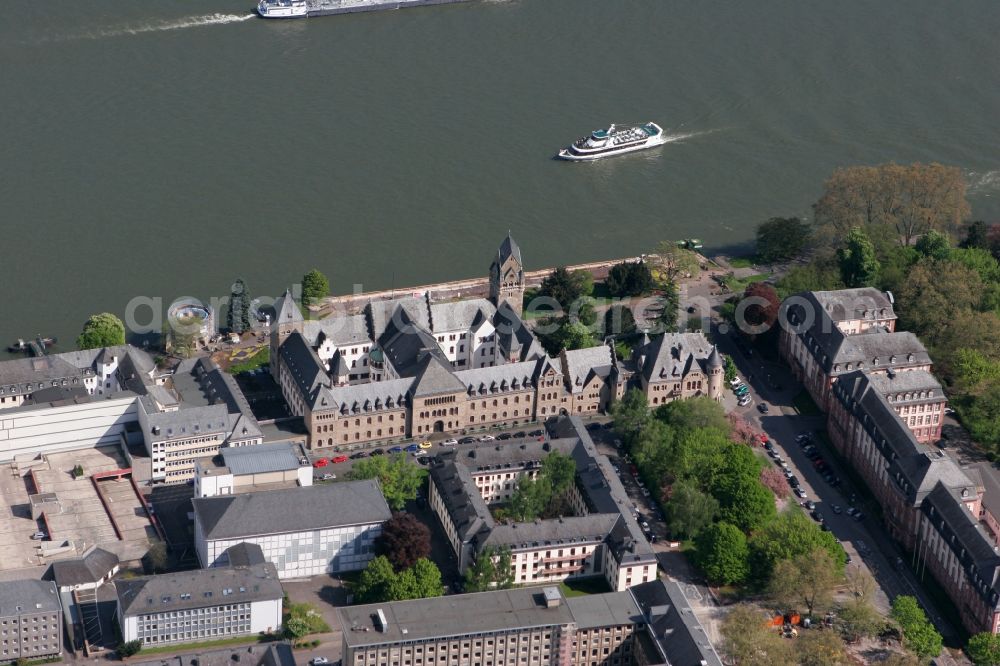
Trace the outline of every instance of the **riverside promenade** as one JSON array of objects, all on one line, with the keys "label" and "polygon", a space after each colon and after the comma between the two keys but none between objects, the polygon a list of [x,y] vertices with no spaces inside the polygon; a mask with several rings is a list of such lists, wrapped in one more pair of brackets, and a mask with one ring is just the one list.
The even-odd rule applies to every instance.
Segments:
[{"label": "riverside promenade", "polygon": [[[480,277],[425,285],[370,292],[364,292],[327,297],[321,306],[309,309],[321,319],[336,313],[345,314],[359,313],[368,301],[386,300],[404,296],[413,296],[422,297],[429,292],[431,300],[437,302],[457,299],[484,298],[489,296],[489,277]],[[613,266],[624,261],[636,261],[644,259],[645,255],[612,259],[567,266],[569,271],[584,270],[591,274],[595,281],[604,280]],[[538,287],[544,279],[554,271],[555,267],[525,272],[526,288]],[[705,257],[698,255],[702,264],[713,265]]]}]

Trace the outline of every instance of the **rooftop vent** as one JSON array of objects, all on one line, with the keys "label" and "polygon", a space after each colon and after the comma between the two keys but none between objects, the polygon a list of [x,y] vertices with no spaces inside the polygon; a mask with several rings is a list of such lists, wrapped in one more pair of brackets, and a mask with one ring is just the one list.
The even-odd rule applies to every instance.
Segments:
[{"label": "rooftop vent", "polygon": [[558,607],[561,602],[561,597],[558,588],[554,587],[545,587],[543,590],[543,598],[545,607],[548,608]]},{"label": "rooftop vent", "polygon": [[379,632],[387,632],[389,628],[389,624],[384,612],[380,607],[376,614],[377,620],[379,627]]}]

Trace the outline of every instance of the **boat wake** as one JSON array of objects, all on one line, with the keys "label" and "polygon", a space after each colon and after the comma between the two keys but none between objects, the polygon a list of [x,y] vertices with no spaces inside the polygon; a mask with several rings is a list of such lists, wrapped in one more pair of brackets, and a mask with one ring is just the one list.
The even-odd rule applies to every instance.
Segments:
[{"label": "boat wake", "polygon": [[150,33],[179,30],[193,28],[242,22],[256,18],[257,14],[228,14],[217,13],[201,16],[194,16],[181,19],[152,22],[136,25],[127,25],[105,29],[100,29],[54,38],[53,41],[92,40]]},{"label": "boat wake", "polygon": [[970,171],[967,173],[968,189],[969,194],[989,196],[995,192],[1000,191],[1000,170],[991,170],[993,171],[980,172]]},{"label": "boat wake", "polygon": [[673,134],[664,133],[663,142],[666,143],[681,141],[695,137],[710,134],[720,130],[714,129],[710,130],[698,131],[682,133],[671,133]]}]

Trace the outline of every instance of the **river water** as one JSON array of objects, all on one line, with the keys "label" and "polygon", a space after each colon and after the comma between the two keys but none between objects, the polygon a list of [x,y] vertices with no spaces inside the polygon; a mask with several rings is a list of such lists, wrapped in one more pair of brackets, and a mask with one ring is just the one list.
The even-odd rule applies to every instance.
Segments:
[{"label": "river water", "polygon": [[[665,238],[701,237],[710,251],[747,243],[757,222],[774,215],[807,215],[826,177],[836,166],[889,161],[941,161],[967,172],[975,217],[1000,219],[1000,39],[1000,4],[996,0],[804,2],[800,0],[508,0],[289,22],[255,20],[250,2],[223,0],[47,0],[20,4],[0,22],[0,213],[3,225],[0,342],[40,333],[72,339],[90,312],[109,310],[122,314],[131,297],[224,296],[235,276],[244,276],[253,294],[273,295],[314,266],[324,271],[339,294],[358,282],[370,290],[485,274],[493,251],[508,229],[519,239],[528,268],[639,253]],[[557,149],[597,126],[648,119],[662,124],[674,141],[652,151],[590,165],[551,160]]]}]

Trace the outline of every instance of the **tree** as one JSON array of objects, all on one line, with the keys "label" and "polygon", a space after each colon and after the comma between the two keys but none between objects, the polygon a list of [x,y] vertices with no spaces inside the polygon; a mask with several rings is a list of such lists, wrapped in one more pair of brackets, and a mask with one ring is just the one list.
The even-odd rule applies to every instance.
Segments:
[{"label": "tree", "polygon": [[792,559],[801,555],[811,553],[818,547],[824,548],[841,569],[846,561],[846,556],[841,546],[830,532],[823,531],[797,507],[791,507],[784,511],[753,535],[750,541],[751,559],[751,570],[758,581],[764,583],[770,580],[773,569],[779,561]]},{"label": "tree", "polygon": [[125,328],[123,323],[118,317],[111,313],[104,312],[89,317],[76,341],[78,348],[82,350],[94,349],[125,344]]},{"label": "tree", "polygon": [[302,281],[302,302],[304,306],[319,305],[329,294],[329,282],[326,276],[317,269],[314,268],[303,276]]},{"label": "tree", "polygon": [[730,356],[724,356],[724,380],[728,383],[730,382],[738,376],[738,371],[735,363]]},{"label": "tree", "polygon": [[640,260],[635,262],[626,261],[615,265],[611,268],[605,282],[606,287],[612,295],[621,297],[638,296],[651,291],[654,285],[652,274],[647,264]]},{"label": "tree", "polygon": [[756,254],[760,261],[767,263],[785,261],[798,257],[806,247],[811,233],[810,226],[796,217],[788,218],[774,217],[759,225],[756,232]]},{"label": "tree", "polygon": [[841,578],[842,569],[824,548],[818,547],[809,553],[797,556],[793,559],[780,561],[775,565],[770,584],[770,596],[783,607],[792,608],[804,604],[808,615],[812,616],[817,610],[824,610],[830,607],[834,588]]},{"label": "tree", "polygon": [[741,302],[737,309],[737,313],[742,312],[744,321],[737,324],[745,323],[757,332],[770,330],[777,318],[780,307],[781,301],[774,287],[766,282],[752,282],[746,288]]},{"label": "tree", "polygon": [[720,522],[709,526],[702,530],[695,539],[696,556],[695,560],[711,584],[724,585],[743,582],[748,574],[748,548],[745,534],[737,527],[726,522]]},{"label": "tree", "polygon": [[143,646],[142,638],[130,641],[120,643],[116,648],[119,657],[123,659],[133,656],[138,653],[139,653]]},{"label": "tree", "polygon": [[720,484],[719,491],[712,493],[720,503],[720,517],[747,532],[752,532],[764,526],[776,514],[774,495],[760,483],[755,472],[753,477],[739,477]]},{"label": "tree", "polygon": [[395,512],[391,518],[383,524],[381,535],[375,539],[374,549],[375,555],[383,555],[387,557],[397,571],[411,567],[420,559],[428,557],[431,551],[430,534],[428,527],[417,519],[413,514],[402,512]]},{"label": "tree", "polygon": [[388,585],[388,596],[385,601],[397,601],[441,596],[444,591],[440,571],[436,565],[427,558],[421,558],[415,562],[413,566],[398,572]]},{"label": "tree", "polygon": [[378,479],[382,492],[391,508],[401,510],[407,501],[414,500],[428,472],[410,461],[403,453],[386,456],[375,456],[357,461],[348,475],[350,480]]},{"label": "tree", "polygon": [[531,521],[540,516],[563,515],[572,511],[572,498],[567,495],[575,483],[576,467],[575,460],[570,456],[554,450],[543,459],[541,469],[535,479],[525,475],[518,482],[516,490],[512,495],[506,508],[507,514],[519,522]]},{"label": "tree", "polygon": [[658,408],[654,414],[656,418],[673,427],[682,430],[689,430],[710,428],[723,433],[729,432],[729,424],[724,407],[719,403],[707,396],[701,396],[691,399],[673,401]]},{"label": "tree", "polygon": [[947,259],[951,251],[950,242],[947,236],[936,230],[931,229],[917,240],[915,248],[920,254],[934,259],[941,260]]},{"label": "tree", "polygon": [[939,655],[942,649],[942,637],[928,620],[924,611],[915,597],[903,595],[893,600],[891,613],[891,617],[899,624],[902,631],[904,645],[921,657],[935,657]]},{"label": "tree", "polygon": [[842,281],[846,287],[850,288],[874,286],[878,277],[879,267],[873,244],[863,229],[859,227],[853,227],[848,234],[845,246],[837,251]]},{"label": "tree", "polygon": [[611,414],[614,420],[615,432],[620,436],[627,447],[631,448],[638,435],[652,419],[645,394],[637,388],[630,388],[621,399],[614,402],[611,407]]},{"label": "tree", "polygon": [[965,236],[959,246],[967,249],[979,249],[990,250],[990,244],[989,234],[991,225],[981,220],[970,222],[965,229]]},{"label": "tree", "polygon": [[870,638],[878,635],[884,631],[887,622],[872,605],[869,599],[856,597],[840,607],[837,619],[839,630],[846,641],[853,643],[863,638]]},{"label": "tree", "polygon": [[363,571],[353,589],[354,595],[359,603],[376,603],[391,600],[392,585],[396,582],[397,575],[390,561],[384,556],[378,556],[371,560]]},{"label": "tree", "polygon": [[569,317],[562,317],[555,320],[547,319],[539,323],[547,325],[556,324],[556,329],[549,334],[536,329],[536,334],[546,351],[551,355],[556,356],[563,350],[572,350],[592,347],[599,344],[588,326],[581,321],[574,321]]},{"label": "tree", "polygon": [[605,313],[604,324],[604,334],[607,336],[613,336],[619,339],[626,340],[630,339],[636,336],[637,332],[636,322],[632,311],[628,306],[621,304],[615,304],[608,309]]},{"label": "tree", "polygon": [[554,299],[564,311],[568,310],[573,303],[582,296],[589,293],[588,284],[592,287],[592,277],[584,271],[575,271],[571,272],[564,266],[559,266],[549,275],[543,279],[539,289],[539,295]]},{"label": "tree", "polygon": [[717,500],[700,490],[694,482],[686,480],[680,480],[672,486],[669,499],[664,508],[666,521],[672,536],[679,538],[694,538],[712,523],[718,512],[719,506]]},{"label": "tree", "polygon": [[902,246],[909,246],[915,238],[933,229],[947,233],[956,230],[971,210],[965,199],[966,183],[960,168],[916,163],[911,165],[884,164],[876,167],[859,166],[839,169],[826,181],[823,195],[814,206],[814,220],[827,237],[843,238],[852,227],[863,227],[870,231],[878,229],[890,232]]},{"label": "tree", "polygon": [[165,543],[161,541],[157,541],[149,548],[146,554],[146,559],[150,568],[153,573],[159,573],[164,571],[168,568],[169,562],[169,554]]},{"label": "tree", "polygon": [[304,617],[290,617],[284,624],[284,628],[287,635],[292,638],[301,638],[309,633],[309,623]]},{"label": "tree", "polygon": [[464,589],[466,593],[486,591],[492,589],[511,589],[514,585],[514,573],[512,567],[512,558],[510,549],[488,546],[481,551],[466,570],[464,581]]},{"label": "tree", "polygon": [[800,635],[797,641],[796,649],[799,666],[845,666],[852,662],[848,660],[843,641],[836,633],[829,631],[807,631]]},{"label": "tree", "polygon": [[697,272],[700,266],[698,255],[692,251],[678,246],[675,241],[661,241],[649,257],[651,265],[651,272],[654,282],[664,289],[669,285],[676,286],[676,281],[678,277]]},{"label": "tree", "polygon": [[966,648],[968,654],[970,658],[976,666],[995,666],[1000,663],[1000,636],[989,632],[982,632],[971,637]]},{"label": "tree", "polygon": [[961,311],[973,311],[978,304],[983,290],[982,281],[976,272],[957,262],[924,260],[912,268],[905,282],[896,294],[900,319],[899,325],[902,330],[908,330],[919,336],[930,347],[958,348],[966,345],[941,345],[955,326],[957,317]]},{"label": "tree", "polygon": [[227,325],[230,330],[240,335],[251,328],[251,297],[248,289],[243,279],[239,277],[233,284],[229,304],[229,308],[227,316]]},{"label": "tree", "polygon": [[779,296],[783,299],[793,294],[808,291],[836,290],[844,287],[841,281],[839,269],[834,257],[817,257],[815,260],[803,266],[794,266],[778,281],[776,285]]},{"label": "tree", "polygon": [[675,283],[668,283],[662,286],[662,293],[658,296],[655,307],[649,309],[655,312],[654,326],[648,331],[652,333],[677,332],[679,311],[679,301],[680,297],[678,288]]},{"label": "tree", "polygon": [[789,643],[781,638],[767,623],[767,619],[760,610],[748,605],[740,605],[731,610],[724,620],[720,630],[722,637],[722,652],[729,656],[738,666],[773,666],[777,664],[790,664],[795,662]]}]

